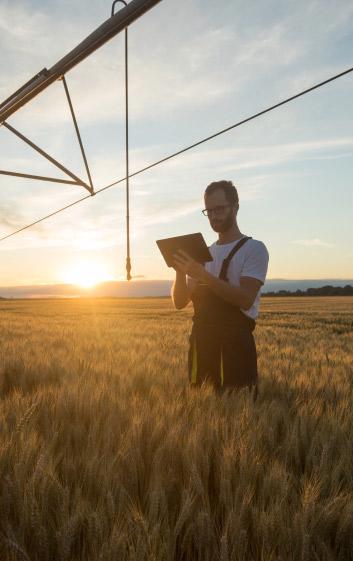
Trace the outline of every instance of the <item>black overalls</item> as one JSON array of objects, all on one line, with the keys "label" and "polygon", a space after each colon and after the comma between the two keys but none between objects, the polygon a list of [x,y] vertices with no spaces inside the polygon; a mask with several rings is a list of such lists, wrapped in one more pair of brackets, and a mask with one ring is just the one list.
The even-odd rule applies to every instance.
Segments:
[{"label": "black overalls", "polygon": [[[200,385],[206,380],[219,390],[247,386],[251,389],[254,384],[254,400],[257,395],[257,357],[253,331],[255,327],[255,321],[244,314],[239,307],[231,304],[215,294],[206,284],[198,282],[191,297],[194,307],[193,325],[190,337],[190,344],[188,356],[188,362],[189,378],[191,385]],[[250,237],[245,237],[239,241],[224,260],[218,277],[228,283],[227,272],[229,264],[235,254]]]}]

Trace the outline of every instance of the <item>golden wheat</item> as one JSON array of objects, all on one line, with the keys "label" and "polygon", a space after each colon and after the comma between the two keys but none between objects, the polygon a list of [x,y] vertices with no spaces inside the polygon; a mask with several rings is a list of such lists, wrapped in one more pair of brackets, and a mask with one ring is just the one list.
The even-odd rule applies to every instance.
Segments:
[{"label": "golden wheat", "polygon": [[1,301],[0,344],[0,560],[121,561],[350,561],[353,557],[353,418],[351,410],[353,382],[353,297],[304,298],[263,298],[260,317],[255,331],[260,376],[259,396],[255,404],[247,390],[219,397],[207,386],[196,391],[188,388],[186,372],[188,336],[191,324],[192,308],[175,312],[169,299],[120,300],[116,299]]}]

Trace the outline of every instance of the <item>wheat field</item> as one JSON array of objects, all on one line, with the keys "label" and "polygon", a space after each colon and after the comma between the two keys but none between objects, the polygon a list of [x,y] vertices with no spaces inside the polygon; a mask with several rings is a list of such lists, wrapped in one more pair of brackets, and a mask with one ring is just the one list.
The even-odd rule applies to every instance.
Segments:
[{"label": "wheat field", "polygon": [[189,390],[186,375],[188,339],[193,308],[175,311],[169,299],[103,299],[7,301],[0,302],[0,394],[1,398],[0,509],[0,561],[84,561],[249,561],[348,561],[353,559],[353,297],[347,297],[262,298],[260,315],[255,332],[260,378],[258,400],[254,403],[246,388],[234,395],[216,395],[209,387]]}]

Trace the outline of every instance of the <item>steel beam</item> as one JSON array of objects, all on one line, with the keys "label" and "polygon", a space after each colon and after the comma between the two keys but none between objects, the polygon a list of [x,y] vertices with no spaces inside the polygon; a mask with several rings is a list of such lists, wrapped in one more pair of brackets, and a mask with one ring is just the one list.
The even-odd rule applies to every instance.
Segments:
[{"label": "steel beam", "polygon": [[48,182],[53,182],[57,183],[74,185],[78,185],[82,185],[76,182],[78,181],[59,179],[61,178],[56,178],[36,175],[24,173],[8,171],[4,170],[0,170],[0,175],[5,175],[10,176],[30,179],[34,180],[38,180]]},{"label": "steel beam", "polygon": [[133,0],[126,7],[120,10],[113,16],[107,20],[77,46],[51,68],[48,70],[45,68],[4,101],[0,106],[0,125],[23,106],[54,82],[61,77],[128,26],[162,0]]}]

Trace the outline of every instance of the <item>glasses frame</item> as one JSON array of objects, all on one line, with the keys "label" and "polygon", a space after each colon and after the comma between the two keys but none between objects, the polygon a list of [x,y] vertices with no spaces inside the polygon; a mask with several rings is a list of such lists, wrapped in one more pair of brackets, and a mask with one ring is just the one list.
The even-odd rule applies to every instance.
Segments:
[{"label": "glasses frame", "polygon": [[230,207],[234,207],[234,205],[232,204],[226,204],[224,205],[218,205],[213,208],[208,209],[204,209],[201,211],[204,216],[208,217],[211,215],[208,213],[213,213],[216,215],[221,215],[224,211],[225,208]]}]

